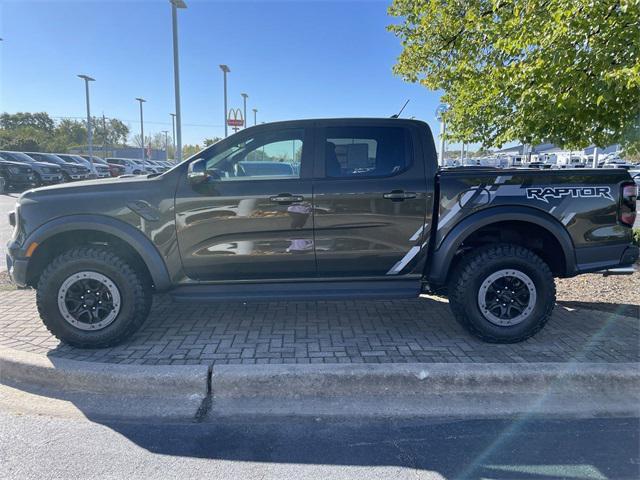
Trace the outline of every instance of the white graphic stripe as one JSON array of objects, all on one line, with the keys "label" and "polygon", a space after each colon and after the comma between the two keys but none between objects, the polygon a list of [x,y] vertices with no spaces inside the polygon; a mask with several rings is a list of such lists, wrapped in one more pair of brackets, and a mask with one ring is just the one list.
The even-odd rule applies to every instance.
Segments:
[{"label": "white graphic stripe", "polygon": [[408,251],[406,255],[391,268],[387,273],[387,275],[391,275],[399,273],[418,253],[420,250],[420,246],[414,246]]}]

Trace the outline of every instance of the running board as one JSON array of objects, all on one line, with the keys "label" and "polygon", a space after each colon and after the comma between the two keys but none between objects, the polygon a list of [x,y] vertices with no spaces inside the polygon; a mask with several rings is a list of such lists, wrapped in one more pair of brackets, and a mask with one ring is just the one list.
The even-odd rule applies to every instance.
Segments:
[{"label": "running board", "polygon": [[419,296],[420,290],[420,280],[413,280],[373,281],[346,281],[282,283],[257,283],[194,285],[181,286],[169,292],[173,299],[178,302],[225,301],[281,301],[332,300],[377,299],[394,299],[415,298]]},{"label": "running board", "polygon": [[625,267],[615,268],[604,270],[598,272],[596,273],[600,273],[604,276],[617,275],[630,275],[638,271],[635,266],[628,266],[630,267]]}]

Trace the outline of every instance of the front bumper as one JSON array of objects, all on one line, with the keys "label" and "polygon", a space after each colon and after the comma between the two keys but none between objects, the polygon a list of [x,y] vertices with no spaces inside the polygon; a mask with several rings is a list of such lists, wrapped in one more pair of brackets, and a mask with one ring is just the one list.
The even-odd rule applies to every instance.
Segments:
[{"label": "front bumper", "polygon": [[28,259],[26,258],[23,259],[19,258],[14,259],[10,255],[6,255],[6,262],[9,275],[11,280],[16,286],[21,287],[27,287],[27,277]]},{"label": "front bumper", "polygon": [[60,174],[41,174],[40,176],[42,183],[47,184],[54,184],[61,183],[63,180],[63,176]]}]

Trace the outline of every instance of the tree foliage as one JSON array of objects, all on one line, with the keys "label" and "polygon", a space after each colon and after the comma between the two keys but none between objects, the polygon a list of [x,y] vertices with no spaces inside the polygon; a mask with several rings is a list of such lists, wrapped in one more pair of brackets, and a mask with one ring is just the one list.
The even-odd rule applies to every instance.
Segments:
[{"label": "tree foliage", "polygon": [[[87,133],[86,122],[73,119],[63,119],[56,123],[48,114],[43,112],[35,113],[18,112],[14,114],[4,113],[0,115],[0,149],[23,151],[42,151],[63,153],[76,146],[87,145]],[[94,138],[93,139],[94,145],[101,145],[106,141],[107,145],[125,144],[129,133],[129,127],[118,119],[107,119],[103,122],[102,117],[93,117],[92,121]]]},{"label": "tree foliage", "polygon": [[389,27],[402,41],[403,50],[393,70],[407,81],[418,82],[431,89],[444,91],[442,100],[451,106],[447,114],[448,138],[497,146],[516,139],[529,144],[547,141],[571,147],[583,147],[590,144],[601,146],[621,142],[631,151],[638,148],[638,129],[640,125],[640,0],[395,0],[388,12],[402,21]]}]

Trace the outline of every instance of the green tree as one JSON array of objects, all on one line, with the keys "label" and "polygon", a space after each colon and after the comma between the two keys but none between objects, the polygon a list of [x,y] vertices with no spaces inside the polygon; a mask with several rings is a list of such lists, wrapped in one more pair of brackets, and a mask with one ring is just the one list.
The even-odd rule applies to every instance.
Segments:
[{"label": "green tree", "polygon": [[114,118],[105,118],[103,122],[103,117],[93,117],[92,119],[94,142],[97,145],[120,145],[125,144],[130,133],[130,129],[125,123],[118,119]]},{"label": "green tree", "polygon": [[197,153],[203,149],[203,147],[197,144],[193,145],[188,144],[183,146],[182,150],[183,154],[183,159],[185,159]]},{"label": "green tree", "polygon": [[0,129],[5,130],[17,130],[22,128],[29,127],[43,132],[49,134],[53,132],[55,125],[54,121],[50,118],[48,114],[44,112],[33,113],[19,112],[14,114],[4,113],[0,115]]},{"label": "green tree", "polygon": [[403,50],[393,70],[407,81],[418,82],[431,89],[445,91],[441,99],[451,106],[447,116],[450,139],[481,143],[487,146],[499,146],[514,139],[528,144],[547,141],[571,147],[583,147],[590,144],[601,146],[621,142],[630,151],[638,148],[638,128],[640,124],[640,0],[395,0],[388,12],[402,21],[388,28],[402,40]]}]

